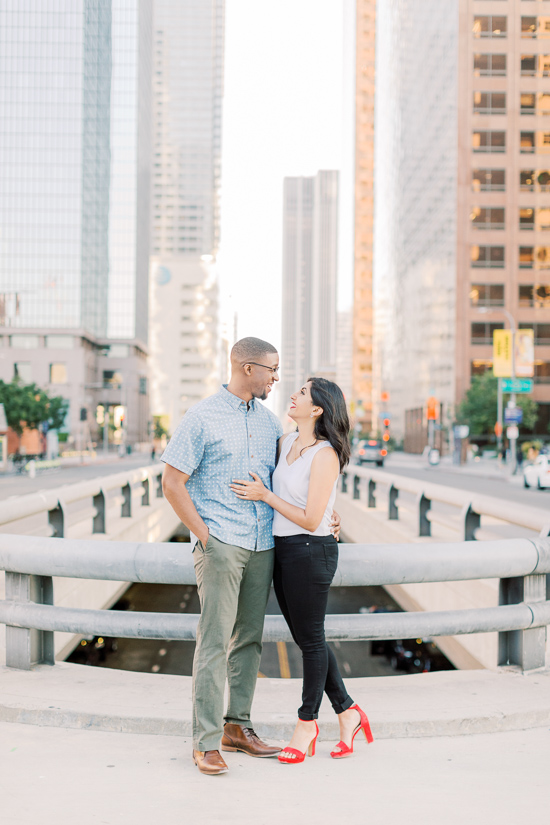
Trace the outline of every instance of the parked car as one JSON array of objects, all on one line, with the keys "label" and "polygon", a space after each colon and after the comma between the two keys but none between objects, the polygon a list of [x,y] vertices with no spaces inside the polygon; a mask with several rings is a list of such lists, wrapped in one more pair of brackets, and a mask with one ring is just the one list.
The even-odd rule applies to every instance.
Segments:
[{"label": "parked car", "polygon": [[387,454],[387,450],[380,441],[372,439],[373,440],[362,440],[358,442],[355,451],[355,458],[356,464],[361,465],[368,462],[374,462],[379,467],[383,466]]},{"label": "parked car", "polygon": [[432,640],[426,639],[388,640],[386,644],[385,654],[392,668],[410,673],[417,673],[455,669],[452,665]]},{"label": "parked car", "polygon": [[524,466],[523,471],[523,481],[525,487],[535,487],[541,489],[550,487],[550,456],[541,454],[531,463]]}]

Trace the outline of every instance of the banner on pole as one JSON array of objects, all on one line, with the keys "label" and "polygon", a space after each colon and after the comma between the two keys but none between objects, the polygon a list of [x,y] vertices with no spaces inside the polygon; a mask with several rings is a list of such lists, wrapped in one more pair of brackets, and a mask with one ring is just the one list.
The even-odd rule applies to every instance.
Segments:
[{"label": "banner on pole", "polygon": [[496,329],[493,333],[493,374],[498,377],[510,377],[512,372],[512,335],[510,330]]}]

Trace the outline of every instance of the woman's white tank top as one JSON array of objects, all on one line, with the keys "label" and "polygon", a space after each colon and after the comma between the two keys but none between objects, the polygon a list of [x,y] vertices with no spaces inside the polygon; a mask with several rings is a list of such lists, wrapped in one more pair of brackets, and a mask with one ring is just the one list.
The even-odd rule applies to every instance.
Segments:
[{"label": "woman's white tank top", "polygon": [[[283,443],[280,457],[272,478],[272,488],[274,493],[283,500],[302,509],[306,507],[308,494],[312,461],[319,450],[332,445],[327,441],[323,441],[306,451],[290,465],[287,462],[287,455],[298,436],[297,432],[287,436]],[[319,527],[314,531],[308,531],[291,521],[275,510],[273,522],[273,536],[287,536],[305,533],[312,535],[326,536],[330,534],[330,526],[336,494],[337,478]]]}]

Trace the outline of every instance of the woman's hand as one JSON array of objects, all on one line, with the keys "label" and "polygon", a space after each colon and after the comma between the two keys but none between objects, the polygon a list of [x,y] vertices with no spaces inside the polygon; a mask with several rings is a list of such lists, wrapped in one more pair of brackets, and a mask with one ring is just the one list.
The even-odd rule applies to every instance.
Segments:
[{"label": "woman's hand", "polygon": [[254,501],[265,500],[265,497],[271,492],[265,486],[257,474],[250,472],[250,474],[254,479],[254,481],[250,481],[235,479],[229,486],[239,499]]}]

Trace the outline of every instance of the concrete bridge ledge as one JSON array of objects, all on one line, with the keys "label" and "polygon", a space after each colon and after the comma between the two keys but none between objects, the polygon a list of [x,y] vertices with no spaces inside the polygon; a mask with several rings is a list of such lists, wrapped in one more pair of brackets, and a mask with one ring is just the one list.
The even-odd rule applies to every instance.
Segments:
[{"label": "concrete bridge ledge", "polygon": [[[550,725],[550,670],[540,671],[526,676],[505,667],[497,671],[481,670],[445,672],[389,677],[347,679],[347,685],[351,695],[368,713],[375,737],[381,739],[448,736],[522,730]],[[0,720],[43,726],[190,737],[191,732],[191,677],[121,671],[62,663],[53,667],[43,666],[29,672],[0,667]],[[287,740],[295,724],[296,710],[300,703],[301,681],[259,678],[253,711],[253,723],[258,734],[272,740]],[[335,740],[338,731],[336,719],[325,697],[319,720],[322,740]]]}]

